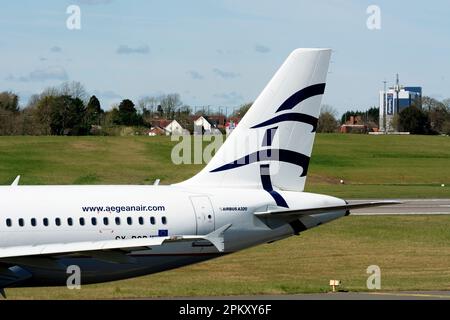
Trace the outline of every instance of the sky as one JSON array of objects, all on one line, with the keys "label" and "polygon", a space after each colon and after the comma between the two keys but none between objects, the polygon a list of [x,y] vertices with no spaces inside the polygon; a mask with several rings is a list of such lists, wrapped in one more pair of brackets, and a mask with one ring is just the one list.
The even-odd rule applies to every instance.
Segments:
[{"label": "sky", "polygon": [[[254,100],[292,50],[301,47],[324,47],[334,49],[323,103],[330,105],[340,113],[353,109],[364,110],[378,104],[378,91],[382,89],[384,80],[393,85],[396,73],[400,73],[400,83],[410,86],[422,86],[425,94],[439,99],[450,98],[450,2],[446,0],[426,1],[349,0],[295,1],[239,0],[172,0],[160,1],[138,0],[1,0],[0,19],[0,91],[9,90],[19,94],[21,105],[25,105],[32,94],[39,93],[46,87],[59,85],[66,81],[78,81],[99,98],[105,111],[125,97],[137,102],[141,97],[175,92],[180,94],[183,102],[192,106],[226,107],[230,110],[243,103]],[[369,29],[366,22],[373,14],[366,11],[371,4],[380,8],[380,29]],[[67,20],[73,21],[72,11],[66,13],[71,4],[80,8],[80,29],[68,29]]]}]

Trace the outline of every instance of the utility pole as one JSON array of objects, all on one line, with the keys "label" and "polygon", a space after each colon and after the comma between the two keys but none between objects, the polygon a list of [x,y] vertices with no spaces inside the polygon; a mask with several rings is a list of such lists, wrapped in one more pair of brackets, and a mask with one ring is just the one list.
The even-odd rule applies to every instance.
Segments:
[{"label": "utility pole", "polygon": [[396,79],[396,84],[395,88],[396,94],[396,111],[398,114],[399,110],[399,93],[400,89],[399,80],[399,76],[397,72]]},{"label": "utility pole", "polygon": [[386,119],[387,115],[387,90],[386,86],[387,82],[385,79],[383,82],[384,83],[384,87],[383,110],[383,123],[384,133],[387,134],[387,126],[386,128],[387,123]]},{"label": "utility pole", "polygon": [[[396,96],[396,110],[395,114],[397,114],[398,116],[399,110],[399,95],[400,89],[399,80],[399,76],[397,72],[396,79],[396,84],[395,88]],[[398,131],[398,128],[395,129]]]}]

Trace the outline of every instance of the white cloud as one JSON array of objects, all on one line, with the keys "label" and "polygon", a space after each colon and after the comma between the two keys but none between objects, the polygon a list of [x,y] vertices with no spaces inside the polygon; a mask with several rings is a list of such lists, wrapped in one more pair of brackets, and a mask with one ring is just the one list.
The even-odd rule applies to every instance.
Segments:
[{"label": "white cloud", "polygon": [[268,47],[260,44],[256,44],[254,47],[254,50],[259,53],[266,53],[270,52],[271,49]]},{"label": "white cloud", "polygon": [[42,69],[37,69],[31,72],[25,76],[18,76],[10,75],[5,79],[9,81],[32,82],[41,82],[51,80],[55,80],[68,81],[69,77],[66,71],[63,67],[59,66],[52,66]]},{"label": "white cloud", "polygon": [[231,72],[222,70],[217,68],[214,68],[213,71],[216,75],[224,79],[230,79],[235,78],[240,76],[240,74],[238,73]]},{"label": "white cloud", "polygon": [[54,47],[50,48],[50,51],[54,53],[57,53],[62,52],[62,48],[58,46],[52,46]]},{"label": "white cloud", "polygon": [[148,54],[150,51],[149,47],[146,45],[145,45],[138,47],[133,48],[126,45],[121,45],[117,48],[116,53],[119,54]]},{"label": "white cloud", "polygon": [[213,96],[216,98],[218,98],[224,101],[225,103],[230,104],[235,104],[242,103],[243,101],[243,97],[240,93],[233,91],[232,92],[224,93],[218,93]]},{"label": "white cloud", "polygon": [[191,70],[186,73],[193,79],[196,80],[200,80],[204,79],[204,76],[202,75],[198,72],[194,70]]},{"label": "white cloud", "polygon": [[121,99],[122,97],[118,94],[112,90],[100,91],[97,90],[93,92],[93,94],[99,97],[101,97],[105,99]]}]

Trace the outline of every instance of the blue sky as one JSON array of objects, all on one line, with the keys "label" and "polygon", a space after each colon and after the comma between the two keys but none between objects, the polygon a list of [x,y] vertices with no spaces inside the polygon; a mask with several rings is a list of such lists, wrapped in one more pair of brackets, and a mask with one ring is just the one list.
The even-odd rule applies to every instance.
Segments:
[{"label": "blue sky", "polygon": [[[105,110],[123,98],[130,98],[136,102],[141,96],[178,92],[185,103],[195,106],[205,105],[234,107],[255,98],[290,52],[297,47],[329,47],[334,50],[324,102],[331,105],[341,113],[348,109],[365,108],[378,104],[377,96],[385,78],[392,85],[398,71],[402,84],[423,86],[425,94],[441,99],[450,97],[450,2],[443,0],[430,2],[418,1],[370,1],[330,0],[326,1],[206,0],[179,1],[117,0],[13,0],[2,1],[0,13],[0,91],[11,90],[19,93],[24,105],[31,94],[41,92],[45,87],[57,85],[65,81],[81,81],[90,93],[98,95]],[[81,30],[70,30],[66,28],[67,8],[71,3],[81,7]],[[370,30],[366,27],[367,7],[373,3],[381,8],[381,30]]]}]

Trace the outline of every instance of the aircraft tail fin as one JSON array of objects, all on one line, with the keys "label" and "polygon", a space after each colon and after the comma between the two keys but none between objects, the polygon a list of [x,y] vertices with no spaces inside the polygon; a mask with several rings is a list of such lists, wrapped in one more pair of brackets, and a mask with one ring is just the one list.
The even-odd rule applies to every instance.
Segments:
[{"label": "aircraft tail fin", "polygon": [[270,81],[234,130],[204,169],[192,178],[181,183],[183,185],[263,188],[270,192],[275,189],[295,191],[303,191],[319,116],[322,96],[325,90],[325,84],[331,52],[331,49],[296,49],[289,56]]}]

